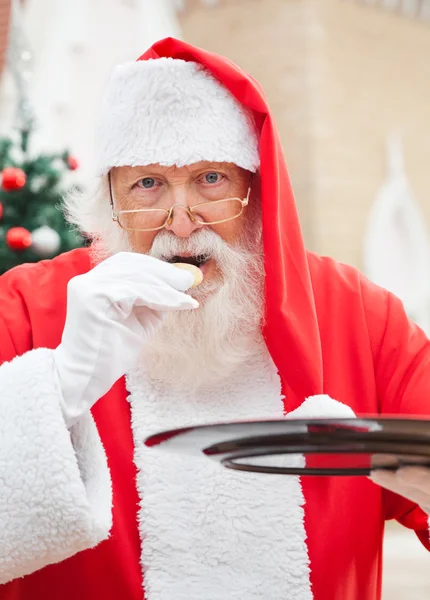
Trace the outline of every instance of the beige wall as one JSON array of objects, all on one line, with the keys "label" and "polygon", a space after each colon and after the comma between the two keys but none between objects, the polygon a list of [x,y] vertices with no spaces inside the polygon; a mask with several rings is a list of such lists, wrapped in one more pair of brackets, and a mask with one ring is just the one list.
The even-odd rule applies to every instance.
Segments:
[{"label": "beige wall", "polygon": [[430,26],[383,10],[344,0],[220,0],[216,7],[206,8],[196,1],[189,0],[187,11],[180,17],[184,37],[187,41],[228,56],[259,80],[265,89],[279,127],[298,205],[307,247],[361,267],[363,237],[369,208],[385,177],[385,141],[389,132],[398,131],[403,135],[407,174],[430,227],[430,62]]},{"label": "beige wall", "polygon": [[369,208],[385,176],[385,150],[386,136],[392,131],[397,131],[403,136],[406,168],[410,183],[430,225],[430,26],[378,9],[338,0],[314,0],[313,18],[316,24],[312,38],[312,107],[314,160],[313,169],[315,180],[313,203],[317,225],[317,246],[319,251],[361,267],[363,238]]}]

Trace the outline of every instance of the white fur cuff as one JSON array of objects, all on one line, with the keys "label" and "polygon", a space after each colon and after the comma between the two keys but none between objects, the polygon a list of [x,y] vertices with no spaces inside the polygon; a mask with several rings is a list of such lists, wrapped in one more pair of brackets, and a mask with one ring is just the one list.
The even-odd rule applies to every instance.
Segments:
[{"label": "white fur cuff", "polygon": [[62,415],[59,399],[61,393],[57,386],[51,349],[37,349],[0,366],[0,584],[33,572],[49,564],[59,562],[85,549],[95,546],[108,536],[112,521],[111,510],[112,498],[110,477],[105,454],[95,425],[90,414],[68,431]]},{"label": "white fur cuff", "polygon": [[332,399],[329,395],[321,394],[308,397],[298,408],[286,415],[287,418],[303,419],[310,418],[316,418],[320,419],[327,418],[357,418],[354,412],[350,407],[339,401]]}]

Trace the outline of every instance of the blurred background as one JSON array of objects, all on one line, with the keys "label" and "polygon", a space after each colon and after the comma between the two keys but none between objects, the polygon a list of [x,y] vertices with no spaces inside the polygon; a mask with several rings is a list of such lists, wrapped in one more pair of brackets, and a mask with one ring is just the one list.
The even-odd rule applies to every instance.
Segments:
[{"label": "blurred background", "polygon": [[[279,128],[308,248],[358,267],[372,279],[401,297],[410,316],[430,334],[430,0],[109,0],[0,0],[0,168],[3,174],[0,195],[0,271],[26,260],[37,260],[86,242],[71,236],[54,207],[62,192],[72,185],[86,186],[93,169],[93,125],[106,80],[114,64],[136,59],[155,40],[171,35],[229,57],[262,83]],[[412,533],[390,524],[386,534],[384,600],[422,600],[430,595],[430,559]]]}]

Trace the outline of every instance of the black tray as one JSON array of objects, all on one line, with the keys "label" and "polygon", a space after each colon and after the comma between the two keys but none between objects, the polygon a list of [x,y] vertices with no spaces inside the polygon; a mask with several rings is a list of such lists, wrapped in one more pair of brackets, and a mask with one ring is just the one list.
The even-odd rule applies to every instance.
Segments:
[{"label": "black tray", "polygon": [[237,422],[198,426],[167,431],[152,435],[144,441],[146,445],[170,452],[196,456],[206,456],[219,462],[227,468],[243,471],[296,475],[368,475],[372,469],[381,468],[392,470],[408,465],[430,466],[430,419],[409,419],[392,417],[376,418],[320,419],[285,419],[281,420]]}]

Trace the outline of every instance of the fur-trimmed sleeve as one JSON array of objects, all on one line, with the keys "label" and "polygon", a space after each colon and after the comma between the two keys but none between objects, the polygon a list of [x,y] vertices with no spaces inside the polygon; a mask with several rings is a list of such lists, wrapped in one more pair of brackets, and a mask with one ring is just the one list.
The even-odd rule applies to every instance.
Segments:
[{"label": "fur-trimmed sleeve", "polygon": [[[430,429],[430,341],[424,332],[408,318],[401,301],[391,293],[386,292],[383,297],[385,305],[381,305],[381,294],[365,296],[375,363],[375,370],[381,414],[394,415],[428,419]],[[387,491],[383,494],[385,498],[386,519],[394,518],[406,526],[414,530],[426,548],[430,551],[430,537],[429,516],[415,504]],[[380,317],[384,313],[386,317],[384,323]],[[379,322],[379,326],[372,325]]]},{"label": "fur-trimmed sleeve", "polygon": [[33,572],[49,564],[59,562],[85,549],[93,547],[108,537],[112,522],[111,508],[112,504],[111,482],[104,450],[93,419],[89,414],[68,431],[61,412],[59,398],[60,392],[54,368],[52,351],[44,348],[30,351],[0,366],[0,584]]}]

